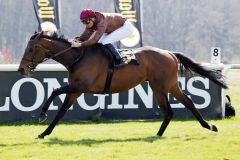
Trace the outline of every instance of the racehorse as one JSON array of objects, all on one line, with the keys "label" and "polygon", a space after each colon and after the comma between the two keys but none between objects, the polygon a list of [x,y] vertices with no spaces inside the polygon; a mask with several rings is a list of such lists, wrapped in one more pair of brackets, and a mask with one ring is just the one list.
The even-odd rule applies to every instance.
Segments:
[{"label": "racehorse", "polygon": [[[62,37],[52,36],[47,36],[42,32],[33,35],[29,41],[26,48],[18,70],[22,75],[29,76],[33,72],[37,65],[48,59],[52,59],[60,63],[66,67],[69,73],[68,80],[68,85],[59,88],[54,90],[43,106],[39,119],[40,121],[44,121],[46,118],[46,113],[51,103],[55,97],[61,94],[66,94],[65,99],[60,109],[54,119],[45,131],[39,134],[37,138],[43,138],[47,135],[50,135],[57,123],[64,115],[70,107],[82,93],[95,93],[102,94],[106,81],[109,59],[99,45],[95,45],[85,48],[71,48],[71,43]],[[115,69],[111,85],[109,89],[109,93],[115,93],[125,91],[139,84],[144,81],[148,81],[155,97],[158,105],[161,110],[163,117],[163,121],[157,134],[158,136],[162,136],[165,130],[173,116],[173,112],[167,98],[167,93],[171,94],[189,110],[190,110],[195,117],[204,128],[217,132],[218,130],[216,126],[208,123],[197,110],[192,101],[186,94],[184,94],[178,83],[178,70],[184,68],[186,72],[194,72],[208,78],[218,85],[222,88],[227,88],[223,75],[217,71],[207,69],[202,66],[191,59],[179,53],[173,53],[169,51],[153,47],[148,46],[135,49],[134,52],[139,65],[126,65]]]}]

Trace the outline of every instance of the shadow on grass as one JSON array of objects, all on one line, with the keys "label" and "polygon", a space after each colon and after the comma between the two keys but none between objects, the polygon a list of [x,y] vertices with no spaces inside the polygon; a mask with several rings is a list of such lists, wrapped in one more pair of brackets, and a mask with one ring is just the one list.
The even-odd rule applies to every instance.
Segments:
[{"label": "shadow on grass", "polygon": [[89,139],[71,140],[65,140],[58,138],[50,138],[49,141],[45,142],[43,142],[43,144],[52,145],[64,145],[62,146],[69,145],[82,145],[89,146],[101,144],[110,143],[117,143],[142,142],[152,143],[159,140],[164,140],[173,139],[171,140],[177,139],[181,141],[199,141],[203,140],[207,138],[206,136],[200,136],[194,137],[187,135],[183,137],[178,136],[174,137],[167,137],[151,136],[135,138],[118,139],[114,139],[112,138],[100,140],[96,139],[92,139],[88,138]]},{"label": "shadow on grass", "polygon": [[188,141],[201,141],[207,139],[207,137],[205,136],[192,136],[187,135],[183,136],[177,136],[169,138],[173,140],[176,139],[187,142]]},{"label": "shadow on grass", "polygon": [[169,140],[169,139],[173,140],[177,140],[176,139],[184,142],[189,141],[201,141],[207,138],[208,137],[203,136],[199,137],[192,137],[187,135],[183,137],[178,136],[174,137],[165,137],[151,136],[135,138],[117,139],[112,138],[99,140],[97,139],[89,139],[91,138],[76,140],[64,140],[59,138],[41,139],[27,143],[23,143],[5,144],[0,144],[0,147],[9,147],[28,146],[32,146],[37,144],[41,144],[49,146],[59,145],[63,146],[80,145],[86,146],[90,147],[94,145],[99,145],[109,143],[122,143],[141,142],[152,143],[156,141]]},{"label": "shadow on grass", "polygon": [[48,142],[44,142],[43,144],[52,145],[82,145],[89,146],[101,144],[108,143],[123,143],[128,142],[126,143],[133,142],[145,142],[152,143],[157,140],[164,139],[163,137],[153,136],[149,136],[147,137],[139,138],[135,138],[117,139],[111,139],[113,138],[100,140],[94,139],[90,139],[72,140],[64,140],[57,138],[50,138]]},{"label": "shadow on grass", "polygon": [[65,140],[57,138],[43,139],[39,139],[35,141],[32,141],[28,143],[23,143],[5,144],[0,144],[0,147],[9,147],[26,146],[31,146],[37,144],[42,144],[50,146],[55,145],[69,146],[72,145],[82,145],[87,146],[98,145],[108,143],[123,143],[128,142],[126,143],[135,142],[145,142],[152,143],[157,140],[164,139],[166,138],[155,136],[148,136],[150,137],[136,138],[117,139],[111,139],[113,138],[100,140],[94,139],[89,139],[71,140]]},{"label": "shadow on grass", "polygon": [[59,138],[41,139],[37,139],[28,143],[24,143],[4,144],[0,144],[0,147],[8,147],[27,146],[31,146],[37,144],[42,144],[50,146],[59,145],[64,146],[79,145],[88,146],[90,147],[94,145],[99,145],[109,143],[122,143],[141,142],[152,143],[156,141],[169,140],[179,140],[184,142],[189,141],[201,141],[208,138],[206,137],[208,136],[191,136],[187,135],[183,136],[167,137],[160,137],[156,135],[154,136],[150,136],[134,138],[117,139],[115,138],[104,139],[98,140],[100,139],[94,139],[88,138],[77,140],[64,140]]}]

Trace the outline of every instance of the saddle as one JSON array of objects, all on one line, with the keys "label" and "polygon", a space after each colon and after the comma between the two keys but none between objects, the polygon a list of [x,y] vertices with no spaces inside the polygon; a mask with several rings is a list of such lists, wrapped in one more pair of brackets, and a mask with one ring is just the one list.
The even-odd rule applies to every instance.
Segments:
[{"label": "saddle", "polygon": [[118,51],[120,54],[125,64],[135,65],[139,65],[139,64],[135,56],[134,52],[130,49],[118,49]]},{"label": "saddle", "polygon": [[133,51],[129,49],[118,49],[118,51],[120,54],[124,63],[119,65],[119,63],[114,57],[111,50],[110,50],[106,47],[103,45],[101,45],[101,47],[103,51],[107,56],[109,60],[109,66],[108,68],[106,80],[103,92],[103,94],[109,93],[109,89],[111,85],[113,73],[114,73],[114,70],[125,66],[128,65],[139,65],[139,64],[135,56]]}]

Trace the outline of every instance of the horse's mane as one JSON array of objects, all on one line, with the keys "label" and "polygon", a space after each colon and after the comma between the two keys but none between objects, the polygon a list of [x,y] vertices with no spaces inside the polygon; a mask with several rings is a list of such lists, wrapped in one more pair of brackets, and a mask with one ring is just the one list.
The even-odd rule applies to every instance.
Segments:
[{"label": "horse's mane", "polygon": [[[52,36],[46,35],[48,34],[43,34],[43,36],[41,37],[49,39],[54,40],[60,41],[68,44],[71,44],[67,38],[66,39],[65,35],[59,32],[54,32],[50,35]],[[31,36],[30,40],[34,40],[36,37],[36,36],[40,34],[40,32],[34,32],[36,33],[32,36]]]},{"label": "horse's mane", "polygon": [[[47,35],[48,33],[49,32],[44,32],[42,36],[40,37],[45,38],[52,40],[60,41],[68,45],[71,45],[71,42],[66,38],[64,34],[63,34],[58,31],[56,32],[52,32],[52,34],[51,35]],[[30,40],[34,40],[41,32],[35,32],[35,34],[31,36]],[[97,44],[91,46],[91,48],[102,48],[102,44],[97,43]]]}]

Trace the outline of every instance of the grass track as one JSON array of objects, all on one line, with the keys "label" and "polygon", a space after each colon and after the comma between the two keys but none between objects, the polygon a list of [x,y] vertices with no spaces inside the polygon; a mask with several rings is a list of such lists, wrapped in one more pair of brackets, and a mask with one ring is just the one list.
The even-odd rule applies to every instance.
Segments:
[{"label": "grass track", "polygon": [[228,82],[231,89],[226,93],[230,95],[232,101],[232,105],[236,108],[237,114],[236,118],[210,121],[210,123],[214,124],[220,129],[218,133],[211,132],[201,127],[196,120],[178,121],[172,121],[168,127],[163,137],[159,138],[155,135],[161,123],[161,120],[136,121],[104,122],[98,123],[73,121],[75,122],[63,122],[57,126],[51,136],[47,136],[44,140],[37,140],[33,138],[43,131],[48,124],[40,125],[33,123],[14,123],[0,124],[0,160],[48,160],[52,159],[61,160],[83,159],[106,160],[176,160],[184,160],[188,159],[195,160],[240,160],[240,116],[238,115],[240,112],[240,70],[232,70],[228,76]]}]

